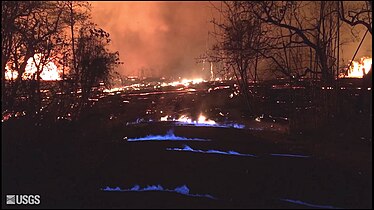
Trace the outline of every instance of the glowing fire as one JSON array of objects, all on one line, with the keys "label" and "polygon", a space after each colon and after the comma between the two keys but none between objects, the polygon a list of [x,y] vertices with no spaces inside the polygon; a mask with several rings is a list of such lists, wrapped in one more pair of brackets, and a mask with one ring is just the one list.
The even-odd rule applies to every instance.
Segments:
[{"label": "glowing fire", "polygon": [[161,117],[160,121],[174,121],[182,123],[192,124],[211,125],[215,125],[216,123],[215,121],[207,119],[204,115],[200,114],[200,115],[197,120],[198,121],[194,121],[190,118],[184,115],[181,116],[177,119],[173,119],[169,116]]},{"label": "glowing fire", "polygon": [[[61,80],[60,71],[55,64],[51,59],[48,59],[46,64],[43,67],[40,73],[40,77],[41,79],[46,81]],[[34,58],[30,58],[27,62],[26,66],[25,71],[22,76],[23,80],[36,78],[37,68],[38,65],[41,65],[42,53],[38,53],[34,55]],[[6,68],[5,77],[6,80],[12,80],[16,79],[19,75],[17,71],[10,69],[7,64]],[[35,58],[35,63],[34,61]]]},{"label": "glowing fire", "polygon": [[8,66],[4,67],[6,68],[5,77],[6,80],[13,80],[17,78],[18,76],[18,72],[10,69],[9,68]]},{"label": "glowing fire", "polygon": [[[138,83],[126,86],[118,87],[110,89],[104,89],[103,92],[108,93],[118,92],[126,90],[140,90],[140,88],[145,87],[153,86],[154,89],[157,89],[163,87],[168,87],[172,86],[175,87],[180,86],[189,87],[189,85],[194,84],[198,84],[207,81],[200,78],[196,78],[194,79],[183,79],[179,81],[168,82],[159,82],[159,83],[155,85],[151,85],[150,83],[144,84],[146,83]],[[191,89],[190,87],[189,91],[195,91],[195,89]],[[183,90],[183,88],[181,88],[177,90]]]},{"label": "glowing fire", "polygon": [[353,61],[351,66],[349,68],[347,74],[348,72],[348,75],[344,75],[341,77],[352,78],[363,78],[364,75],[368,74],[368,73],[372,67],[372,58],[368,57],[362,57],[359,62],[355,61]]},{"label": "glowing fire", "polygon": [[245,127],[246,126],[241,124],[235,123],[218,123],[212,120],[207,119],[203,114],[200,114],[200,115],[196,121],[195,119],[195,121],[185,115],[180,116],[178,119],[172,117],[168,115],[165,116],[160,118],[160,122],[161,121],[175,122],[176,125],[189,126],[195,126],[212,127],[229,128],[244,129]]},{"label": "glowing fire", "polygon": [[198,84],[203,82],[207,82],[204,79],[200,78],[196,78],[194,79],[183,79],[180,81],[175,81],[168,83],[162,83],[161,85],[162,87],[169,86],[177,86],[182,85],[186,87],[187,87],[191,84]]},{"label": "glowing fire", "polygon": [[193,122],[192,119],[191,119],[184,115],[183,115],[176,120],[176,121],[181,122],[187,123],[191,124]]},{"label": "glowing fire", "polygon": [[207,119],[205,116],[201,115],[200,115],[198,119],[198,123],[205,124],[213,125],[217,123],[216,122],[212,120]]}]

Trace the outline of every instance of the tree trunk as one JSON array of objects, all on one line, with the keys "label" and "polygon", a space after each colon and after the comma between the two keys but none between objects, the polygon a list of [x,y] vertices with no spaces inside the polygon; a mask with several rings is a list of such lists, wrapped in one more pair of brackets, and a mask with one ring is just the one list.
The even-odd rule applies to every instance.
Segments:
[{"label": "tree trunk", "polygon": [[5,68],[6,66],[6,61],[3,55],[2,58],[2,80],[1,78],[2,86],[2,98],[1,98],[3,103],[2,104],[4,107],[5,103],[4,105],[6,97],[5,98],[6,90],[5,92],[6,88],[5,82],[6,82],[5,76],[6,70]]},{"label": "tree trunk", "polygon": [[25,71],[25,69],[27,65],[27,61],[33,56],[33,52],[29,51],[28,51],[25,56],[25,58],[21,65],[19,69],[17,69],[18,71],[18,76],[15,81],[14,85],[11,90],[11,93],[9,99],[9,105],[11,108],[14,104],[17,90],[18,90],[19,85],[21,85],[22,81],[22,76]]},{"label": "tree trunk", "polygon": [[321,49],[317,49],[316,52],[319,58],[319,60],[321,65],[322,81],[326,84],[331,84],[333,80],[333,78],[330,72],[330,68],[329,67],[327,58],[324,50]]},{"label": "tree trunk", "polygon": [[76,72],[76,66],[77,68],[76,61],[75,48],[74,31],[74,17],[73,4],[74,3],[70,2],[70,26],[71,30],[72,46],[73,63],[74,66],[73,67],[75,74]]}]

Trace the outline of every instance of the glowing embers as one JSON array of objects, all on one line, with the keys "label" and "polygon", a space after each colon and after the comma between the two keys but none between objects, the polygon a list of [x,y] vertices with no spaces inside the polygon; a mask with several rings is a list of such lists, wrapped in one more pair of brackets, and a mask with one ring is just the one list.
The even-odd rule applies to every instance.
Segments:
[{"label": "glowing embers", "polygon": [[15,112],[5,110],[2,114],[2,121],[0,122],[4,122],[10,120],[12,118],[17,118],[22,117],[26,115],[26,112],[25,111],[19,112],[21,111]]},{"label": "glowing embers", "polygon": [[174,189],[168,189],[164,188],[160,185],[149,185],[143,188],[138,185],[134,185],[132,188],[128,189],[122,189],[119,187],[113,188],[107,187],[100,190],[107,191],[127,192],[136,192],[155,191],[168,192],[172,192],[188,196],[195,197],[204,197],[212,199],[216,199],[216,198],[208,194],[192,194],[190,193],[190,189],[185,185],[178,187],[177,187]]},{"label": "glowing embers", "polygon": [[117,88],[105,89],[102,91],[105,93],[110,93],[117,92],[121,93],[121,90],[122,92],[124,88],[120,88],[116,87]]},{"label": "glowing embers", "polygon": [[297,200],[287,199],[281,199],[279,200],[284,201],[292,203],[306,206],[314,208],[330,209],[342,209],[340,208],[331,206],[321,205],[312,204]]},{"label": "glowing embers", "polygon": [[220,124],[215,122],[215,121],[208,119],[204,115],[200,114],[197,120],[193,120],[185,115],[180,116],[178,119],[172,117],[168,115],[160,118],[160,121],[164,121],[175,122],[175,125],[182,126],[198,126],[209,127],[234,128],[241,129],[245,128],[245,126],[241,124],[234,123],[230,123]]},{"label": "glowing embers", "polygon": [[249,154],[245,154],[239,153],[235,151],[230,151],[226,152],[217,150],[209,150],[205,151],[201,150],[197,150],[193,149],[187,145],[184,145],[184,148],[168,148],[165,150],[174,151],[185,151],[189,152],[204,153],[215,154],[230,155],[241,156],[258,157],[255,155]]},{"label": "glowing embers", "polygon": [[174,130],[169,130],[166,135],[149,135],[144,137],[136,138],[129,138],[128,140],[126,136],[124,139],[130,142],[133,141],[211,141],[208,139],[193,138],[189,138],[178,136],[176,136],[173,131]]}]

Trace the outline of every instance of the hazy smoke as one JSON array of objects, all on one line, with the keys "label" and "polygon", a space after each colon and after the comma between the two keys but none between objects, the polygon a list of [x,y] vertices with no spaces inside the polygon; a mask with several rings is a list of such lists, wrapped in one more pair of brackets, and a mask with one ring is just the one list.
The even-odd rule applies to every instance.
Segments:
[{"label": "hazy smoke", "polygon": [[[206,70],[202,71],[202,64],[197,64],[195,58],[204,53],[208,45],[213,44],[212,37],[208,38],[208,30],[212,31],[212,26],[209,22],[214,17],[219,18],[218,12],[212,8],[211,3],[207,2],[92,2],[93,7],[92,12],[93,21],[105,30],[111,34],[112,42],[112,49],[120,52],[120,57],[125,63],[118,71],[124,75],[141,75],[141,69],[144,69],[143,76],[179,76],[188,78],[204,76],[207,80],[209,77],[209,65],[206,63]],[[352,43],[351,32],[348,27],[342,27],[341,34],[341,42],[345,44],[342,46],[340,58],[342,63],[349,63],[366,29],[362,27],[358,26],[355,32],[360,36]],[[357,55],[356,59],[365,56],[371,56],[372,52],[372,38],[370,32]],[[218,1],[213,4],[219,4]]]},{"label": "hazy smoke", "polygon": [[209,2],[100,2],[92,2],[93,9],[92,12],[93,21],[111,34],[112,40],[112,49],[120,51],[120,57],[126,63],[118,70],[125,75],[137,75],[141,74],[140,69],[144,69],[144,76],[167,76],[196,77],[204,75],[208,76],[210,72],[203,72],[201,63],[197,64],[195,58],[202,54],[206,48],[208,41],[209,22],[212,18],[213,9],[211,9]]}]

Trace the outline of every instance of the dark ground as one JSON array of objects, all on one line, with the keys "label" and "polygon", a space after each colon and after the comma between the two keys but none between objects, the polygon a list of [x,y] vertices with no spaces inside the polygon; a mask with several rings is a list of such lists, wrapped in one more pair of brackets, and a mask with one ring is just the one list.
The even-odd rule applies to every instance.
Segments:
[{"label": "dark ground", "polygon": [[[41,204],[36,208],[312,208],[305,205],[293,204],[279,199],[299,200],[306,203],[341,208],[372,208],[372,153],[371,130],[366,132],[362,141],[359,130],[334,133],[310,133],[291,137],[288,133],[289,129],[287,121],[269,119],[263,118],[260,123],[249,119],[235,104],[240,103],[237,98],[228,98],[229,89],[208,94],[204,92],[185,92],[156,95],[140,95],[117,94],[100,99],[95,108],[78,122],[62,121],[35,126],[26,117],[2,123],[2,208],[31,207],[33,206],[5,206],[5,194],[41,194]],[[218,122],[227,121],[235,121],[260,130],[241,130],[230,128],[177,127],[167,123],[144,123],[126,126],[126,122],[134,122],[137,118],[156,119],[167,114],[174,115],[188,113],[195,117],[201,112]],[[107,192],[99,190],[107,186],[112,187],[130,188],[136,184],[143,186],[159,184],[169,189],[184,185],[188,186],[192,194],[209,194],[217,198],[217,200],[187,196],[169,192]],[[126,142],[123,137],[139,137],[151,134],[164,134],[172,128],[177,136],[204,138],[213,140],[208,142],[175,141],[143,142]],[[233,150],[241,153],[256,154],[257,158],[225,155],[170,151],[165,148],[183,147],[185,144],[195,149],[204,150],[215,149],[225,151]],[[306,155],[310,158],[303,158],[270,156],[274,153]],[[220,111],[225,117],[218,114]]]}]

